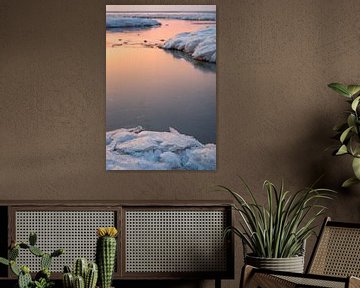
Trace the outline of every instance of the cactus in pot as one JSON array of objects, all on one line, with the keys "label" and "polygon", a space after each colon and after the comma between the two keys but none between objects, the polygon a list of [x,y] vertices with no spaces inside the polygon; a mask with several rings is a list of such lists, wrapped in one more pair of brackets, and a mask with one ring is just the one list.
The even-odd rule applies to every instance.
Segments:
[{"label": "cactus in pot", "polygon": [[63,281],[63,287],[66,288],[72,288],[74,284],[74,277],[72,273],[71,274],[71,270],[67,265],[66,267],[65,265],[62,279]]},{"label": "cactus in pot", "polygon": [[84,280],[82,276],[77,275],[77,276],[74,277],[74,284],[73,284],[74,286],[72,287],[77,288],[85,288],[85,285]]},{"label": "cactus in pot", "polygon": [[98,278],[98,267],[96,263],[91,263],[88,265],[88,269],[85,278],[85,287],[88,288],[95,288]]},{"label": "cactus in pot", "polygon": [[30,270],[29,267],[25,266],[22,266],[20,270],[20,272],[18,276],[18,284],[19,288],[25,288],[29,287],[32,283],[32,279],[30,274]]},{"label": "cactus in pot", "polygon": [[84,280],[85,278],[88,266],[88,262],[86,258],[78,258],[75,262],[74,272],[75,276],[81,276]]},{"label": "cactus in pot", "polygon": [[[0,257],[0,263],[5,265],[10,266],[11,271],[18,277],[18,288],[27,288],[31,287],[36,288],[45,288],[52,287],[53,283],[50,279],[50,267],[53,257],[57,257],[64,253],[63,249],[58,249],[51,253],[44,253],[40,248],[36,246],[37,238],[36,233],[30,233],[29,239],[29,243],[19,242],[12,241],[8,253],[8,259]],[[27,250],[35,256],[41,258],[40,263],[41,270],[36,274],[34,280],[32,278],[30,273],[30,269],[27,265],[21,266],[16,262],[20,249]]]},{"label": "cactus in pot", "polygon": [[112,277],[114,269],[116,254],[116,245],[117,247],[116,237],[118,233],[117,229],[114,227],[102,227],[97,229],[97,233],[98,237],[96,251],[96,259],[99,269],[99,283],[100,288],[111,288]]},{"label": "cactus in pot", "polygon": [[80,258],[75,261],[74,266],[74,273],[72,273],[70,268],[67,266],[64,267],[63,280],[63,288],[95,288],[97,283],[98,275],[98,268],[96,263],[88,263],[87,259],[84,258]]}]

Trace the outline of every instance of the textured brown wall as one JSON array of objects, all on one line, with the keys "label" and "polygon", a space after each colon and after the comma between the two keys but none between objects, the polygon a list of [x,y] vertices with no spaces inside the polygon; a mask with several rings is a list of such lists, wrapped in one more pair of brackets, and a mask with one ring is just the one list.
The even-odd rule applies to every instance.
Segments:
[{"label": "textured brown wall", "polygon": [[[254,189],[259,197],[264,198],[261,186],[265,178],[279,183],[283,177],[289,188],[294,189],[309,184],[321,174],[326,173],[321,185],[336,189],[351,172],[350,163],[344,158],[334,158],[324,150],[331,142],[332,126],[339,121],[346,106],[341,98],[327,89],[327,83],[338,81],[360,83],[360,22],[356,20],[360,12],[360,1],[309,0],[303,1],[267,0],[240,0],[198,1],[190,0],[108,1],[107,4],[217,4],[218,16],[218,67],[217,82],[218,112],[218,169],[216,173],[208,172],[105,172],[105,2],[98,0],[41,0],[0,0],[0,200],[27,199],[109,199],[135,199],[192,200],[223,199],[227,196],[208,187],[220,183],[235,187],[240,185],[235,175],[242,175]],[[359,186],[340,193],[329,212],[336,220],[360,221],[360,196]],[[239,275],[235,281],[226,281],[226,287],[236,287]],[[235,269],[240,270],[240,259]]]}]

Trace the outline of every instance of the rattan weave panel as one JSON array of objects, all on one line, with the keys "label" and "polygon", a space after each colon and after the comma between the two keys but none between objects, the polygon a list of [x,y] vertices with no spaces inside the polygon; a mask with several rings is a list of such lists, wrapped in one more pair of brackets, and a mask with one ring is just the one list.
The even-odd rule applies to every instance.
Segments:
[{"label": "rattan weave panel", "polygon": [[216,211],[162,210],[141,210],[137,211],[126,211],[125,215],[126,227],[125,238],[126,260],[125,272],[219,272],[226,271],[226,252],[223,237],[223,233],[226,223],[225,215],[224,211]]},{"label": "rattan weave panel", "polygon": [[341,282],[337,281],[326,280],[320,279],[307,278],[288,276],[281,276],[277,275],[276,277],[289,281],[297,285],[295,286],[298,287],[304,287],[311,286],[309,287],[336,288],[345,288],[345,281]]},{"label": "rattan weave panel", "polygon": [[[91,260],[95,260],[96,236],[96,228],[104,226],[115,226],[115,211],[16,211],[16,240],[27,242],[30,231],[35,231],[38,236],[38,246],[46,252],[50,253],[59,248],[65,248],[65,253],[53,261],[50,271],[54,272],[62,272],[64,265],[71,265],[77,257],[85,257]],[[40,259],[27,251],[21,251],[18,258],[18,262],[28,265],[31,271],[38,271],[39,267]]]},{"label": "rattan weave panel", "polygon": [[323,233],[323,236],[314,260],[309,272],[315,274],[337,276],[353,276],[360,277],[360,229],[349,228],[345,227],[338,227],[326,226]]}]

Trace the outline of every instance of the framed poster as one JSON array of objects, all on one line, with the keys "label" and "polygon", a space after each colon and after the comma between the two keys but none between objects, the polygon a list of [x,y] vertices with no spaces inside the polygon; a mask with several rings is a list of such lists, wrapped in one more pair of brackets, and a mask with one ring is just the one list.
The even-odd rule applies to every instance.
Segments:
[{"label": "framed poster", "polygon": [[216,170],[216,5],[106,5],[106,170]]}]

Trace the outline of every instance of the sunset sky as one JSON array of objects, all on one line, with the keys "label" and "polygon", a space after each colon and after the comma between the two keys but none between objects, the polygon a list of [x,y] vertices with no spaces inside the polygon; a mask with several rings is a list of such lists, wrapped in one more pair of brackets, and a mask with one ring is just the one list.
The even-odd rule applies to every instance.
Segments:
[{"label": "sunset sky", "polygon": [[164,12],[164,11],[168,12],[177,11],[175,12],[197,11],[204,11],[215,12],[216,10],[216,6],[214,5],[106,5],[106,11],[108,12],[115,11],[122,12],[126,12],[133,11],[138,12],[157,11]]}]

